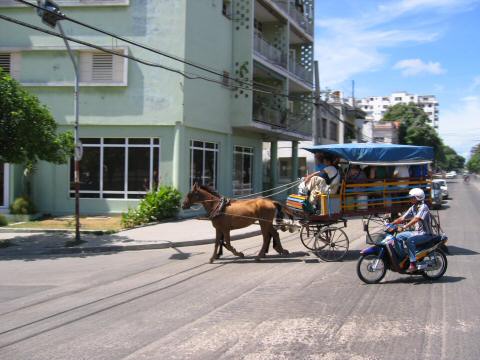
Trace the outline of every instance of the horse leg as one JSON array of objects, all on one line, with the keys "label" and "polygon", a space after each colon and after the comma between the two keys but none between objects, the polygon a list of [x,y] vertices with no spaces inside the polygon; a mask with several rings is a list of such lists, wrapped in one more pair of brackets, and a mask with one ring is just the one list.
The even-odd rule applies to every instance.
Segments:
[{"label": "horse leg", "polygon": [[273,247],[277,252],[278,253],[282,255],[287,255],[289,254],[288,250],[284,249],[283,248],[281,244],[280,237],[277,230],[272,226],[270,232],[273,239]]},{"label": "horse leg", "polygon": [[242,258],[244,258],[244,254],[241,252],[239,252],[231,245],[230,240],[230,231],[228,230],[223,233],[224,239],[224,245],[226,249],[227,249],[234,254],[232,255],[238,256]]},{"label": "horse leg", "polygon": [[255,259],[258,261],[260,258],[264,258],[265,257],[269,247],[271,236],[270,232],[268,231],[267,224],[263,222],[260,222],[260,225],[263,238],[263,243],[259,253],[258,254]]},{"label": "horse leg", "polygon": [[219,259],[221,255],[223,255],[224,238],[223,233],[219,232],[219,235],[217,235],[218,240],[219,238],[218,245],[218,251],[215,257],[215,259]]},{"label": "horse leg", "polygon": [[[218,230],[216,230],[216,236],[214,248],[214,251],[210,259],[210,263],[213,263],[214,259],[218,259],[219,258],[221,254],[220,255],[222,245],[221,244],[223,238],[223,234]],[[220,246],[220,250],[219,252],[219,248]]]}]

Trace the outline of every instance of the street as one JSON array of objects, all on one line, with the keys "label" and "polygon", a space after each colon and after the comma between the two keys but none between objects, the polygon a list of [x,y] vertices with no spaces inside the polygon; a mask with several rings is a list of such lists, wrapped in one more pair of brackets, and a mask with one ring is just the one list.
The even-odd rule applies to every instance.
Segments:
[{"label": "street", "polygon": [[480,310],[477,299],[480,295],[479,235],[480,193],[478,184],[464,184],[459,178],[448,182],[451,200],[439,211],[444,231],[449,235],[448,271],[440,281],[430,282],[419,276],[406,276],[389,272],[379,285],[364,285],[356,275],[356,260],[365,243],[359,222],[352,222],[350,252],[343,262],[325,263],[305,251],[296,233],[282,233],[283,246],[294,254],[287,257],[270,256],[258,263],[253,258],[261,244],[260,236],[232,243],[247,255],[245,259],[234,258],[229,253],[214,264],[207,263],[214,245],[206,245],[173,249],[78,255],[38,256],[0,261],[0,358],[4,360],[65,359],[306,359],[478,359],[480,355]]}]

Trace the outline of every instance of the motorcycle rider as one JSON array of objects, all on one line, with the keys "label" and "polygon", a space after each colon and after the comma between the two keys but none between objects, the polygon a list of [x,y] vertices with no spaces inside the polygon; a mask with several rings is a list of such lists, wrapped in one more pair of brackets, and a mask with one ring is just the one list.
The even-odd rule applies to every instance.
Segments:
[{"label": "motorcycle rider", "polygon": [[417,271],[416,262],[416,245],[427,242],[432,239],[433,233],[431,223],[431,216],[429,208],[424,202],[425,198],[425,194],[423,190],[419,188],[415,188],[410,190],[409,194],[412,205],[402,216],[393,221],[394,224],[400,224],[406,220],[410,220],[403,226],[399,226],[399,231],[402,231],[402,228],[407,228],[415,224],[415,231],[405,231],[397,235],[397,240],[406,244],[410,261],[410,265],[406,272],[411,273]]}]

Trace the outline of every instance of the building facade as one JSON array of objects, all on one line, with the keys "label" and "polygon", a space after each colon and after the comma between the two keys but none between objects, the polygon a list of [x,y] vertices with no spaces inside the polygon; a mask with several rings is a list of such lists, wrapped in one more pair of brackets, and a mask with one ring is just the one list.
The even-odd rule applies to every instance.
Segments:
[{"label": "building facade", "polygon": [[[118,0],[57,0],[63,12],[74,18],[188,61],[191,65],[144,50],[66,21],[62,22],[66,35],[116,51],[119,55],[127,54],[179,71],[174,72],[158,67],[149,67],[123,57],[104,53],[81,45],[71,44],[80,68],[80,136],[83,146],[81,165],[81,212],[90,214],[120,212],[136,205],[148,190],[159,184],[172,185],[185,194],[195,181],[208,185],[227,195],[242,195],[261,191],[263,186],[262,151],[264,143],[271,143],[272,153],[270,184],[278,183],[278,141],[288,141],[296,153],[299,141],[311,138],[312,103],[306,100],[312,94],[313,36],[313,1],[235,0],[148,0],[140,1]],[[73,107],[74,72],[62,39],[57,38],[3,21],[0,25],[0,65],[48,106],[62,131],[72,130],[74,120]],[[63,167],[41,162],[34,171],[32,194],[35,205],[40,212],[58,214],[73,212],[73,167],[71,162]],[[3,210],[23,191],[21,165],[2,164]],[[34,10],[10,0],[0,0],[0,13],[42,27]],[[204,71],[192,65],[202,65]]]},{"label": "building facade", "polygon": [[395,92],[388,96],[367,97],[362,99],[356,100],[356,104],[366,113],[366,121],[381,121],[388,108],[397,104],[405,104],[414,103],[424,110],[428,116],[429,122],[434,128],[438,128],[439,124],[439,103],[434,95],[422,95],[410,94],[406,92]]}]

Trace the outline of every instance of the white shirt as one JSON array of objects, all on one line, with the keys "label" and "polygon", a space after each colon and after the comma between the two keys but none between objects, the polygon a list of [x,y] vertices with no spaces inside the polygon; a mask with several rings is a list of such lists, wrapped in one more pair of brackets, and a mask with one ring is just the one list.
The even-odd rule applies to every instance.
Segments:
[{"label": "white shirt", "polygon": [[409,167],[405,165],[400,165],[402,166],[396,166],[394,172],[394,176],[398,178],[409,178]]}]

